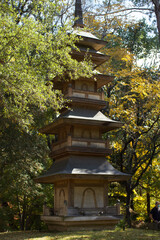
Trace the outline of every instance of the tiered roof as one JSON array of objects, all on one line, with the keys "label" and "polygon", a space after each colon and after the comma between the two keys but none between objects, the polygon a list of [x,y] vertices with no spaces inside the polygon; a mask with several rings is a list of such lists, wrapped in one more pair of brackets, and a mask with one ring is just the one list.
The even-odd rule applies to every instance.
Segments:
[{"label": "tiered roof", "polygon": [[[78,155],[80,149],[78,153],[74,152],[74,147],[71,149],[68,145],[64,151],[68,151],[68,154],[63,154],[62,151],[60,153],[53,165],[45,174],[38,178],[37,177],[37,182],[48,183],[52,183],[58,179],[71,178],[75,178],[94,179],[101,178],[106,179],[112,181],[122,181],[128,179],[130,176],[117,170],[109,163],[105,157],[106,151],[100,149],[101,153],[99,155],[99,149],[94,149],[86,154],[83,148],[84,152]],[[116,129],[123,125],[121,122],[115,121],[107,117],[100,111],[95,107],[95,109],[93,108],[87,107],[87,101],[95,101],[93,100],[88,100],[84,102],[84,106],[75,101],[76,97],[72,100],[79,104],[77,106],[74,103],[71,110],[64,111],[54,122],[40,129],[41,133],[49,134],[53,134],[58,133],[59,129],[63,129],[64,126],[78,124],[89,128],[89,126],[97,126],[101,131],[101,133]],[[106,61],[109,57],[99,52],[100,49],[105,46],[106,42],[97,38],[93,34],[83,31],[84,26],[83,21],[81,5],[81,0],[76,0],[76,8],[75,15],[77,18],[74,24],[75,29],[72,31],[82,38],[77,44],[80,50],[80,51],[73,50],[72,57],[80,61],[83,59],[86,52],[90,54],[92,58],[92,60],[96,67]],[[95,77],[96,75],[97,87],[101,87],[108,82],[112,80],[113,77],[105,75],[95,71],[95,75],[90,78],[86,78],[86,81],[95,81]],[[54,87],[59,89],[63,88],[63,84],[65,81],[59,82],[57,79],[54,84]],[[97,100],[96,105],[101,100]],[[52,155],[53,159],[55,157]]]}]

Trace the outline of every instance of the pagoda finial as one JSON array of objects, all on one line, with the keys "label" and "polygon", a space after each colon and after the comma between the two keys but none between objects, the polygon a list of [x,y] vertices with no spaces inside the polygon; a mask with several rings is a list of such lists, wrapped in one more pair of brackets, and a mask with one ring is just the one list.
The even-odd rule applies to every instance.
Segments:
[{"label": "pagoda finial", "polygon": [[81,4],[81,0],[76,0],[75,7],[75,16],[76,20],[75,21],[73,27],[79,27],[83,28],[84,26],[83,21],[83,17]]}]

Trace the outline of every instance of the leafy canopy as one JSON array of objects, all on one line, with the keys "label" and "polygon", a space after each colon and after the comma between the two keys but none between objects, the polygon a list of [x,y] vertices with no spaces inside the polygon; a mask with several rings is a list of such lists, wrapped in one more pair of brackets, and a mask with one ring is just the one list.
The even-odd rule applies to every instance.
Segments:
[{"label": "leafy canopy", "polygon": [[[67,27],[54,26],[54,32],[52,27],[53,21],[54,11],[57,7],[58,1],[45,1],[44,7],[40,9],[37,7],[43,5],[44,1],[29,1],[30,5],[25,6],[25,1],[13,1],[15,4],[8,4],[4,2],[1,7],[0,20],[0,81],[1,109],[1,116],[5,118],[11,118],[21,124],[27,124],[34,119],[31,105],[45,112],[49,106],[50,107],[55,110],[56,110],[62,106],[63,99],[61,95],[58,91],[54,91],[52,82],[54,78],[63,76],[66,71],[68,72],[70,77],[75,79],[82,75],[91,74],[91,69],[85,60],[79,63],[75,60],[71,58],[70,54],[72,47],[76,48],[75,44],[74,44],[77,39],[74,35],[67,35]],[[31,9],[33,15],[24,8]],[[22,12],[22,5],[24,5],[23,10],[23,15]],[[49,7],[52,7],[50,11],[48,13]],[[21,6],[18,11],[17,9],[19,5]]]}]

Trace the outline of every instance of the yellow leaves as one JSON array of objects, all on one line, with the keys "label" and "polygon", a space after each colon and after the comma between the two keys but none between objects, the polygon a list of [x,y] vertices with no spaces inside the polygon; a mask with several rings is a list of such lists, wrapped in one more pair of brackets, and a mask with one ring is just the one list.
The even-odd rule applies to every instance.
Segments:
[{"label": "yellow leaves", "polygon": [[134,201],[142,201],[143,202],[144,201],[144,197],[141,196],[137,194],[135,194]]},{"label": "yellow leaves", "polygon": [[122,144],[118,143],[120,142],[116,142],[114,143],[113,144],[114,148],[117,150],[123,149],[122,148]]},{"label": "yellow leaves", "polygon": [[121,59],[123,61],[128,62],[133,60],[133,56],[132,55],[128,53],[129,54],[125,54]]}]

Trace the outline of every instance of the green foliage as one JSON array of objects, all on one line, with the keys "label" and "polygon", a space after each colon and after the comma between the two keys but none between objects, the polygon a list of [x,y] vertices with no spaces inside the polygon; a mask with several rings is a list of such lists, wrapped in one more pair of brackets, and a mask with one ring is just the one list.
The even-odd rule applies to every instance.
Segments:
[{"label": "green foliage", "polygon": [[122,40],[122,45],[123,47],[127,47],[129,51],[135,54],[138,58],[142,58],[148,55],[152,49],[155,49],[158,45],[158,39],[156,35],[155,33],[154,35],[155,30],[156,29],[152,27],[147,25],[145,21],[145,19],[142,20],[136,23],[128,25],[127,27],[123,26],[118,29],[117,32],[119,36]]},{"label": "green foliage", "polygon": [[[159,110],[160,102],[159,93],[159,83],[158,72],[134,69],[131,72],[121,71],[122,74],[125,73],[125,77],[118,78],[112,83],[113,87],[110,92],[110,98],[108,98],[110,110],[110,116],[120,120],[124,123],[123,127],[115,132],[110,133],[110,137],[114,151],[111,160],[112,164],[121,171],[131,174],[131,180],[126,185],[126,189],[129,201],[125,205],[131,207],[131,198],[134,190],[140,183],[145,175],[144,175],[152,163],[157,158],[160,151],[160,138],[159,131],[160,127]],[[145,199],[141,199],[139,206],[142,206],[142,202],[145,206]],[[142,209],[147,210],[139,207],[137,211],[144,213]],[[136,201],[137,193],[135,198],[135,204],[139,202]]]},{"label": "green foliage", "polygon": [[44,196],[44,189],[39,185],[34,183],[34,179],[49,163],[47,159],[48,152],[45,139],[36,132],[32,131],[24,132],[26,131],[19,130],[19,126],[13,124],[11,122],[0,137],[1,146],[0,157],[0,199],[2,204],[1,213],[3,216],[3,228],[0,230],[15,229],[30,229],[34,221],[34,216],[39,215],[39,211],[43,208],[42,207]]},{"label": "green foliage", "polygon": [[84,63],[76,63],[78,62],[70,57],[71,47],[75,47],[73,41],[76,41],[75,36],[69,35],[66,32],[65,28],[57,29],[57,31],[53,33],[49,31],[47,25],[49,23],[42,24],[41,21],[36,21],[31,18],[22,18],[18,25],[16,21],[17,15],[14,13],[3,12],[0,16],[1,20],[0,31],[1,36],[0,47],[0,77],[1,81],[0,85],[1,103],[1,116],[12,119],[19,122],[22,126],[23,123],[28,124],[33,120],[33,115],[30,106],[38,107],[44,113],[48,107],[50,107],[55,110],[59,109],[62,105],[63,99],[61,95],[58,91],[53,91],[52,82],[55,77],[62,77],[67,70],[70,77],[75,79],[80,75],[90,74],[90,69],[83,66],[88,66],[84,60]]},{"label": "green foliage", "polygon": [[53,200],[50,192],[50,198],[48,193],[51,189],[34,183],[34,178],[51,165],[51,161],[48,157],[49,150],[48,150],[46,138],[38,133],[38,129],[46,123],[53,120],[57,113],[63,106],[65,102],[61,92],[53,89],[54,81],[62,80],[67,71],[68,78],[75,80],[81,76],[90,76],[92,73],[92,67],[87,59],[81,62],[72,59],[70,54],[73,47],[76,49],[75,43],[79,39],[73,34],[67,34],[71,27],[69,23],[65,26],[60,25],[59,16],[62,10],[62,5],[61,1],[53,0],[38,0],[24,1],[11,0],[2,2],[0,9],[0,111],[0,140],[1,144],[0,155],[0,205],[1,215],[4,220],[0,230],[19,229],[23,230],[28,229],[37,228],[36,222],[39,222],[38,217],[41,211],[44,200],[50,204]]},{"label": "green foliage", "polygon": [[157,25],[158,26],[156,26],[159,39],[159,44],[160,42],[160,4],[159,0],[131,0],[132,3],[134,3],[134,7],[139,8],[139,11],[144,12],[144,13],[149,15],[151,22],[152,22]]},{"label": "green foliage", "polygon": [[[137,68],[135,60],[139,57],[148,56],[149,52],[154,48],[155,50],[154,41],[155,39],[148,33],[153,30],[143,21],[138,22],[140,23],[127,22],[120,18],[118,23],[118,16],[113,16],[111,23],[109,18],[103,19],[93,18],[93,28],[97,33],[100,28],[99,37],[105,36],[105,39],[109,42],[103,52],[110,56],[110,59],[107,63],[100,67],[100,71],[107,74],[109,73],[114,75],[115,77],[114,81],[107,86],[103,88],[105,92],[107,104],[106,111],[107,116],[109,115],[112,119],[119,120],[124,123],[124,126],[120,129],[114,132],[108,133],[105,137],[110,139],[113,149],[113,154],[110,159],[107,157],[116,168],[123,172],[131,174],[131,179],[125,185],[127,194],[126,199],[126,208],[128,220],[131,217],[130,208],[135,208],[139,216],[139,214],[144,217],[147,213],[147,208],[143,207],[145,212],[139,207],[146,204],[146,199],[139,197],[139,193],[134,193],[145,175],[145,173],[155,159],[157,159],[160,149],[159,127],[160,127],[159,115],[160,103],[159,92],[160,88],[159,75],[159,70],[155,68]],[[109,31],[114,29],[111,35]],[[109,23],[113,27],[109,28]],[[115,186],[112,192],[114,193]]]},{"label": "green foliage", "polygon": [[[71,49],[76,47],[74,42],[78,40],[76,36],[67,34],[71,30],[70,26],[61,25],[62,9],[63,2],[56,0],[6,1],[2,0],[0,15],[0,140],[1,144],[0,155],[0,220],[1,231],[15,229],[31,229],[43,227],[35,224],[40,222],[38,216],[42,210],[43,200],[47,201],[48,205],[53,206],[51,192],[53,191],[52,186],[46,187],[35,184],[34,179],[45,168],[49,167],[51,160],[47,158],[48,150],[45,138],[38,134],[37,129],[54,118],[58,110],[63,107],[64,101],[62,94],[57,90],[53,90],[54,79],[61,80],[66,73],[70,79],[77,79],[81,76],[92,75],[92,69],[87,59],[79,63],[70,57]],[[152,166],[152,174],[153,178],[147,186],[147,182],[150,177],[151,164],[155,162],[159,165],[159,160],[157,156],[159,152],[159,111],[160,107],[159,94],[159,73],[153,69],[138,69],[134,64],[134,59],[148,54],[156,42],[156,38],[148,35],[154,30],[147,26],[143,20],[135,24],[127,22],[115,15],[111,18],[106,15],[103,19],[89,16],[86,20],[99,37],[108,40],[107,49],[103,50],[111,57],[108,63],[100,69],[104,73],[115,74],[115,79],[108,87],[104,87],[109,108],[107,112],[111,118],[124,122],[124,128],[108,135],[114,148],[114,154],[110,160],[114,166],[124,172],[131,173],[132,177],[126,188],[131,201],[131,195],[135,200],[137,210],[140,211],[140,206],[145,197],[145,189],[141,197],[138,190],[139,184],[149,191],[153,188],[158,189],[159,185],[156,175],[156,165]],[[111,203],[115,203],[117,197],[124,201],[123,186],[115,185],[110,188]],[[108,13],[114,10],[109,2],[105,1],[104,10],[108,9]],[[121,1],[114,1],[114,9],[119,9]]]}]

